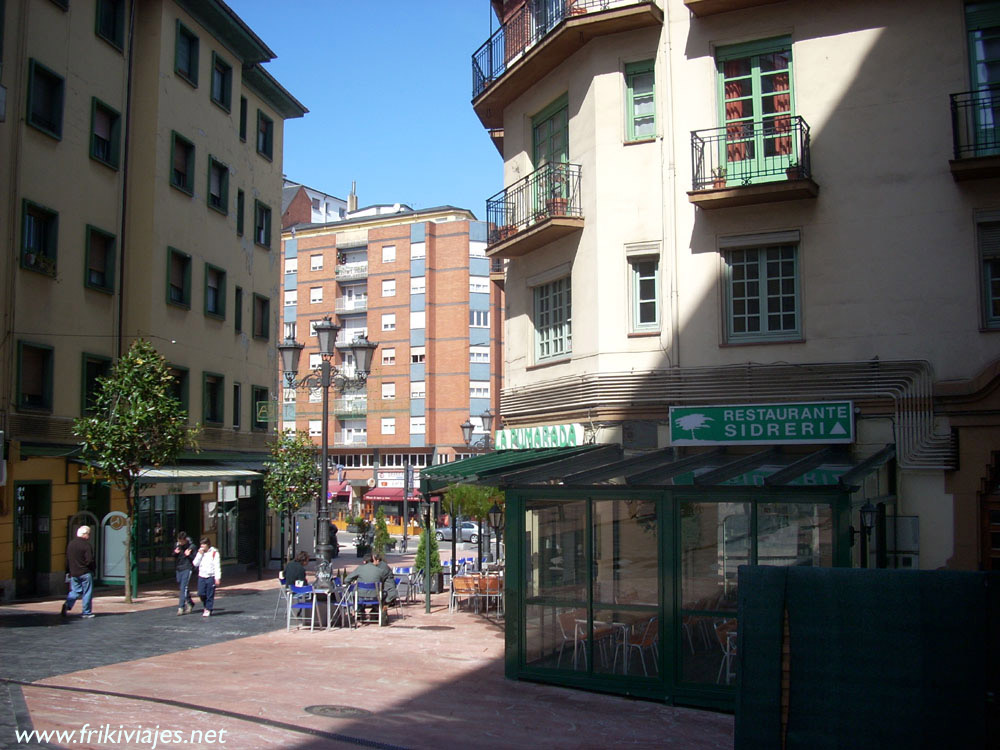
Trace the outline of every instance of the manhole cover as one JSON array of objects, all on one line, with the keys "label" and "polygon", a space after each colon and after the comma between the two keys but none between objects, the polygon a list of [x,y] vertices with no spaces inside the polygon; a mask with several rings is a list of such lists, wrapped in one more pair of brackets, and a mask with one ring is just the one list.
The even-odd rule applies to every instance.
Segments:
[{"label": "manhole cover", "polygon": [[304,709],[307,713],[326,717],[341,718],[353,718],[373,715],[371,711],[350,706],[334,705],[316,705],[309,706]]},{"label": "manhole cover", "polygon": [[421,626],[416,629],[431,631],[441,631],[454,630],[455,628],[451,626]]}]

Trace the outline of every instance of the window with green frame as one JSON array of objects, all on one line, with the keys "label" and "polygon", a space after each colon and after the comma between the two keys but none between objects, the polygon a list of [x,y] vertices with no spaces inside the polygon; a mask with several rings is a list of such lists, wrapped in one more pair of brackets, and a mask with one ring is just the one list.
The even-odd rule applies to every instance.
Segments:
[{"label": "window with green frame", "polygon": [[996,89],[1000,82],[1000,2],[994,1],[970,3],[965,6],[966,25],[970,72],[970,87],[973,91],[988,92],[976,96],[977,105],[972,110],[972,133],[974,137],[974,156],[988,156],[1000,153],[1000,123],[997,119]]},{"label": "window with green frame", "polygon": [[92,96],[90,157],[112,168],[118,169],[120,161],[121,119],[120,113],[96,98]]},{"label": "window with green frame", "polygon": [[222,424],[224,420],[224,376],[217,373],[203,372],[203,419],[206,424]]},{"label": "window with green frame", "polygon": [[237,235],[242,237],[244,233],[245,217],[245,194],[242,189],[238,189],[237,194],[236,217],[236,227]]},{"label": "window with green frame", "polygon": [[625,66],[626,93],[626,138],[629,142],[652,139],[656,134],[654,82],[654,59],[640,62],[630,63]]},{"label": "window with green frame", "polygon": [[192,261],[191,256],[172,247],[168,247],[167,258],[167,295],[166,300],[168,304],[189,309],[191,305],[191,271]]},{"label": "window with green frame", "polygon": [[176,25],[175,54],[175,72],[183,79],[196,88],[198,86],[199,38],[178,19]]},{"label": "window with green frame", "polygon": [[[265,431],[268,429],[268,422],[266,417],[266,413],[262,413],[260,404],[263,403],[267,404],[270,400],[268,387],[256,386],[252,386],[252,400],[251,404],[253,417],[252,418],[252,430]],[[261,419],[262,415],[265,419]]]},{"label": "window with green frame", "polygon": [[241,141],[245,142],[247,138],[248,102],[246,98],[241,96],[240,100],[239,129],[239,136]]},{"label": "window with green frame", "polygon": [[273,158],[273,149],[274,127],[273,120],[261,111],[257,111],[257,152],[269,160]]},{"label": "window with green frame", "polygon": [[631,316],[631,331],[635,333],[657,332],[660,328],[659,301],[659,286],[660,282],[659,259],[658,255],[647,255],[630,255],[628,259],[630,280]]},{"label": "window with green frame", "polygon": [[103,39],[119,50],[123,50],[124,42],[125,12],[125,0],[97,0],[96,6],[95,33]]},{"label": "window with green frame", "polygon": [[533,288],[535,343],[535,358],[538,362],[567,357],[572,353],[571,310],[571,278],[567,276]]},{"label": "window with green frame", "polygon": [[269,338],[269,320],[270,314],[269,307],[270,303],[268,297],[254,293],[253,298],[252,334],[254,338],[268,340]]},{"label": "window with green frame", "polygon": [[226,271],[207,262],[205,266],[204,293],[205,298],[204,309],[205,315],[221,319],[225,319],[226,283]]},{"label": "window with green frame", "polygon": [[977,222],[977,242],[981,265],[982,303],[983,326],[988,329],[1000,329],[1000,217],[996,220],[982,221]]},{"label": "window with green frame", "polygon": [[58,228],[58,213],[37,203],[24,199],[22,203],[22,224],[21,267],[55,277],[57,266]]},{"label": "window with green frame", "polygon": [[[548,165],[557,165],[569,163],[568,112],[568,95],[564,94],[532,117],[532,152],[534,167],[538,173],[533,183],[532,206],[523,210],[528,210],[534,215],[549,212],[549,201],[569,198],[569,182],[565,179],[566,171],[556,166],[543,170]],[[528,218],[521,216],[507,217],[518,223]]]},{"label": "window with green frame", "polygon": [[177,365],[168,365],[168,369],[173,379],[169,389],[170,394],[177,400],[183,410],[187,413],[189,410],[189,372],[188,368]]},{"label": "window with green frame", "polygon": [[115,285],[115,262],[116,236],[91,225],[86,226],[85,251],[84,286],[89,288],[108,293],[113,293]]},{"label": "window with green frame", "polygon": [[27,105],[27,121],[29,125],[54,138],[61,140],[65,91],[64,78],[31,57],[28,68]]},{"label": "window with green frame", "polygon": [[190,195],[194,193],[195,148],[194,144],[173,130],[172,135],[170,181],[172,186]]},{"label": "window with green frame", "polygon": [[207,200],[209,207],[224,215],[228,215],[228,204],[229,170],[227,166],[210,155],[208,160],[209,164]]},{"label": "window with green frame", "polygon": [[233,385],[232,430],[239,430],[241,426],[242,392],[242,384],[236,381]]},{"label": "window with green frame", "polygon": [[54,349],[50,346],[24,341],[18,341],[17,348],[17,408],[25,410],[51,411],[53,406]]},{"label": "window with green frame", "polygon": [[234,305],[234,330],[237,334],[242,332],[243,306],[243,289],[239,286],[235,286]]},{"label": "window with green frame", "polygon": [[725,269],[725,296],[728,343],[734,343],[801,340],[802,336],[798,270],[798,243],[787,242],[748,247],[733,247],[722,250]]},{"label": "window with green frame", "polygon": [[257,244],[267,248],[271,248],[271,208],[267,205],[259,201],[255,200],[254,209],[254,240]]},{"label": "window with green frame", "polygon": [[212,76],[210,96],[212,100],[227,112],[231,110],[232,80],[233,70],[231,65],[213,51],[212,56]]},{"label": "window with green frame", "polygon": [[94,404],[99,385],[97,379],[108,376],[111,371],[112,359],[106,356],[90,354],[85,352],[82,355],[82,364],[81,373],[82,377],[81,390],[81,415],[86,415],[94,413]]},{"label": "window with green frame", "polygon": [[725,138],[719,141],[722,152],[719,157],[727,184],[742,184],[786,178],[786,169],[799,161],[798,142],[793,130],[794,105],[791,62],[792,58],[790,37],[782,37],[717,48],[717,62],[721,126],[725,129]]}]

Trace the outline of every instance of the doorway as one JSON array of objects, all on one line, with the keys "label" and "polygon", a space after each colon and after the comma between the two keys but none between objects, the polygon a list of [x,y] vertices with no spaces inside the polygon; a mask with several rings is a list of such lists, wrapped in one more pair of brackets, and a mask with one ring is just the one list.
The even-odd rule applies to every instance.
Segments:
[{"label": "doorway", "polygon": [[15,597],[19,599],[47,593],[48,586],[43,589],[39,584],[41,578],[51,571],[51,483],[47,481],[28,482],[16,482],[14,489],[15,502],[14,555]]}]

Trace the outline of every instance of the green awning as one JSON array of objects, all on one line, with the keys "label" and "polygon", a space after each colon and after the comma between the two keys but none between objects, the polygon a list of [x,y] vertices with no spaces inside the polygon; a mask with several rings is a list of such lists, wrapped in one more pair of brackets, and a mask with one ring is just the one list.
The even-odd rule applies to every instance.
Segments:
[{"label": "green awning", "polygon": [[475,456],[462,460],[438,465],[421,470],[420,475],[421,492],[426,496],[453,484],[463,483],[472,484],[490,484],[504,474],[517,470],[592,451],[603,447],[595,445],[560,448],[498,451]]}]

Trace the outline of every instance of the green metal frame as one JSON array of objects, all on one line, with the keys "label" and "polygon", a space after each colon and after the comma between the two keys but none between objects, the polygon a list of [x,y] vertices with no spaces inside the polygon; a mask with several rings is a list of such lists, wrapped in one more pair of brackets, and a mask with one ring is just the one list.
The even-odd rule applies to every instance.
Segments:
[{"label": "green metal frame", "polygon": [[[168,305],[179,307],[186,309],[190,309],[191,305],[191,275],[192,259],[190,255],[176,248],[168,246],[167,251],[166,286],[165,284],[166,301]],[[175,300],[171,299],[170,289],[171,285],[171,273],[172,261],[174,257],[178,257],[185,261],[184,270],[184,274],[181,300]]]},{"label": "green metal frame", "polygon": [[[27,97],[25,116],[26,123],[36,129],[57,140],[61,140],[65,107],[66,89],[65,78],[33,58],[29,58]],[[58,101],[53,107],[59,111],[52,114],[58,114],[58,118],[52,117],[53,121],[58,120],[53,129],[45,123],[36,120],[33,116],[33,102],[35,94],[36,73],[39,72],[53,79],[57,79],[59,83],[59,92]]]},{"label": "green metal frame", "polygon": [[[204,314],[215,319],[224,320],[226,316],[227,276],[225,269],[206,262],[204,266]],[[219,285],[217,288],[217,293],[218,309],[214,310],[209,309],[209,277],[211,272],[216,272],[218,275]]]},{"label": "green metal frame", "polygon": [[[210,154],[208,161],[208,166],[206,196],[206,201],[209,208],[225,216],[228,215],[229,179],[229,169],[227,165],[220,161]],[[220,205],[215,205],[212,201],[212,175],[214,169],[218,169],[220,173]]]},{"label": "green metal frame", "polygon": [[[212,53],[212,65],[211,72],[210,99],[228,113],[231,109],[233,69],[232,65],[214,51]],[[222,87],[222,91],[216,91],[215,78],[215,71],[220,70],[223,76]]]},{"label": "green metal frame", "polygon": [[[181,78],[197,89],[198,83],[199,49],[200,44],[198,36],[178,19],[176,23],[175,50],[175,73]],[[182,36],[189,41],[189,52],[187,66],[190,72],[184,72],[181,68],[181,54],[179,41]]]},{"label": "green metal frame", "polygon": [[[121,113],[96,97],[92,97],[91,116],[91,133],[89,154],[91,158],[115,170],[119,170],[121,143]],[[98,109],[105,110],[112,118],[110,145],[111,151],[109,158],[105,159],[97,154],[95,128]]]},{"label": "green metal frame", "polygon": [[[117,237],[113,234],[89,224],[86,226],[85,249],[84,278],[84,287],[107,293],[113,293],[115,288],[115,253],[117,245]],[[99,284],[92,282],[89,276],[92,245],[92,238],[95,233],[101,235],[110,241],[106,254],[104,271],[105,275],[105,284]]]},{"label": "green metal frame", "polygon": [[[172,131],[169,171],[169,178],[171,186],[193,197],[194,189],[196,153],[194,144],[176,131]],[[187,169],[185,179],[183,184],[175,180],[174,171],[175,154],[179,144],[188,148]]]}]

